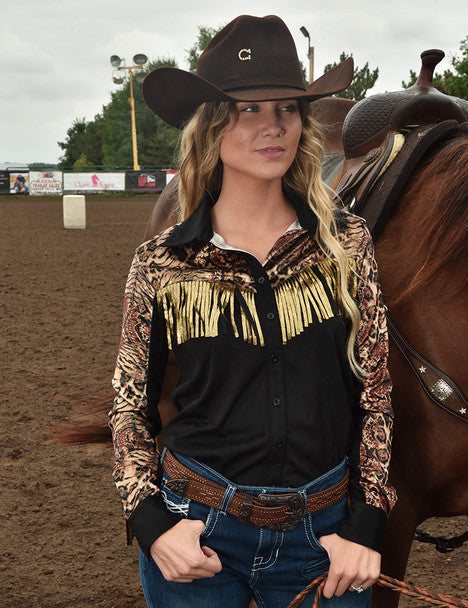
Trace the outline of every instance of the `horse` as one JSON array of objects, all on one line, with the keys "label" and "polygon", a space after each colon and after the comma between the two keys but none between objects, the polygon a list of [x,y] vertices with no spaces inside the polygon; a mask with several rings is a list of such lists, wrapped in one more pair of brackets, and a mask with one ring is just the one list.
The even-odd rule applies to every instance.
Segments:
[{"label": "horse", "polygon": [[[392,395],[395,423],[389,481],[397,488],[398,501],[388,520],[382,556],[382,572],[403,581],[411,546],[417,526],[430,517],[446,517],[468,514],[468,470],[464,459],[468,445],[467,423],[465,362],[468,353],[463,334],[466,322],[465,310],[467,262],[468,127],[460,124],[468,119],[468,102],[440,95],[432,86],[433,69],[443,56],[442,52],[432,50],[422,53],[423,65],[417,82],[409,91],[370,97],[355,105],[346,116],[343,127],[343,148],[346,158],[342,171],[333,184],[358,214],[370,217],[384,301],[388,308],[391,334],[389,368],[394,386]],[[416,141],[412,153],[406,155],[394,174],[386,178],[385,173],[373,183],[369,175],[385,168],[385,137],[392,131]],[[380,608],[397,608],[399,597],[395,592],[374,587],[373,606]],[[389,205],[388,195],[406,170],[406,176],[398,196],[393,193],[392,209],[383,211],[381,222],[374,208],[376,203]],[[453,408],[448,408],[446,398],[434,399],[439,386],[457,389],[462,398],[453,400]],[[429,391],[424,390],[424,376],[428,374],[430,364],[435,367]],[[370,199],[373,187],[375,192],[372,204],[366,199],[360,209],[355,202],[366,193]],[[408,355],[405,343],[423,357],[415,359]],[[426,148],[420,146],[424,134],[430,140]],[[421,158],[414,159],[418,145]],[[415,369],[414,360],[424,363]],[[375,162],[378,169],[368,169]],[[395,137],[390,148],[394,151]],[[412,163],[415,170],[407,170]]]},{"label": "horse", "polygon": [[[463,372],[467,356],[465,343],[461,340],[465,326],[467,214],[466,195],[468,183],[468,132],[461,127],[454,127],[449,135],[433,142],[415,163],[393,207],[375,237],[375,254],[379,269],[383,296],[392,319],[407,342],[439,371],[443,370],[444,378],[451,378],[466,395],[467,387]],[[457,417],[433,402],[423,388],[421,373],[415,373],[394,339],[390,341],[389,371],[394,385],[392,397],[395,419],[390,481],[397,489],[398,501],[388,520],[383,549],[382,572],[403,581],[415,528],[430,517],[447,517],[466,514],[468,510],[468,473],[464,460],[468,439],[462,418],[468,420],[466,409],[461,407]],[[408,130],[418,125],[451,119],[460,123],[468,117],[468,109],[458,99],[456,105],[461,112],[446,105],[439,115],[434,110],[434,99],[422,98],[433,94],[429,62],[425,61],[416,87],[427,89],[414,104],[415,90],[406,97],[400,93],[397,102],[387,99],[387,124],[379,124],[380,133],[370,133],[358,125],[367,108],[363,102],[356,104],[348,100],[326,99],[313,103],[316,117],[326,128],[325,150],[329,153],[347,156],[341,171],[331,184],[339,189],[346,176],[346,162],[369,157],[382,142],[389,131]],[[177,221],[177,180],[173,179],[162,193],[150,217],[144,237],[145,241]],[[61,425],[58,440],[76,442],[107,441],[111,436],[94,425],[77,429]],[[179,375],[175,358],[170,358],[159,407],[164,425],[175,412],[170,395]],[[399,599],[398,593],[374,587],[372,605],[379,608],[397,608]],[[356,125],[353,115],[358,117],[357,126],[364,139],[356,141]],[[377,192],[382,179],[380,166],[378,179],[371,186]],[[356,193],[345,184],[341,190],[345,196]],[[402,98],[410,102],[410,107],[401,108]],[[100,408],[108,409],[109,401],[104,399]],[[350,173],[358,173],[355,164]]]}]

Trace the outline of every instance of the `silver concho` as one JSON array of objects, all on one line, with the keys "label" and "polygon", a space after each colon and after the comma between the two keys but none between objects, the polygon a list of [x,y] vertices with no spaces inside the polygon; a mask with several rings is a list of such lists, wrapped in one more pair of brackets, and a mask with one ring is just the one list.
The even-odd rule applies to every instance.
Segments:
[{"label": "silver concho", "polygon": [[435,397],[441,401],[443,401],[452,395],[453,391],[451,387],[444,380],[440,379],[430,388],[431,392]]}]

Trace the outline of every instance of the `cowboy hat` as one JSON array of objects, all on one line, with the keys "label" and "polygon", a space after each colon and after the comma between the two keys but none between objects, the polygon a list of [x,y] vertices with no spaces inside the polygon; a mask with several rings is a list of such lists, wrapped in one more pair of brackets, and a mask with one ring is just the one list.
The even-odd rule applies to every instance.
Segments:
[{"label": "cowboy hat", "polygon": [[311,101],[344,90],[350,83],[353,76],[353,61],[350,57],[309,85],[305,86],[301,67],[293,39],[285,23],[277,16],[258,17],[242,15],[232,21],[216,34],[198,59],[196,75],[176,68],[165,67],[159,68],[148,74],[143,83],[143,96],[150,109],[166,122],[180,129],[201,104],[208,101],[262,101],[303,98]]}]

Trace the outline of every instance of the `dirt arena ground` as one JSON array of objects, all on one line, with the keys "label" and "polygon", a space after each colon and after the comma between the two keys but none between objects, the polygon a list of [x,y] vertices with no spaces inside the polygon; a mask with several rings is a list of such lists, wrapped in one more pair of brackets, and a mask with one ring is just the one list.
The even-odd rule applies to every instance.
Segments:
[{"label": "dirt arena ground", "polygon": [[[64,230],[61,198],[0,197],[1,265],[0,293],[2,328],[0,335],[2,394],[0,409],[0,607],[5,608],[145,608],[138,580],[137,547],[127,547],[120,503],[111,478],[112,451],[105,447],[58,445],[47,437],[52,424],[70,419],[72,409],[83,397],[108,395],[119,338],[122,295],[127,272],[135,247],[140,243],[154,200],[148,197],[87,197],[87,230]],[[456,596],[466,598],[466,548],[450,554],[438,554],[431,546],[415,543],[406,580]],[[453,535],[466,530],[466,518],[427,521],[423,528],[433,533]],[[421,602],[403,599],[401,607],[421,606]]]}]

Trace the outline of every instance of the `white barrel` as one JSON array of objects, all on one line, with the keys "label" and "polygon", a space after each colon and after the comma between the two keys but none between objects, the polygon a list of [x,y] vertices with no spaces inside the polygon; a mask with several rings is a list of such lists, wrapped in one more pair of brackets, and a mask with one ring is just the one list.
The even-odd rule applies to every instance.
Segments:
[{"label": "white barrel", "polygon": [[63,214],[64,228],[69,229],[86,229],[86,210],[85,195],[63,195]]}]

